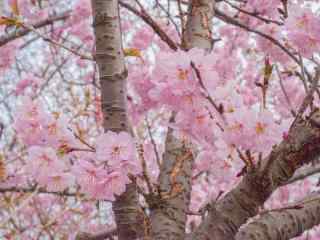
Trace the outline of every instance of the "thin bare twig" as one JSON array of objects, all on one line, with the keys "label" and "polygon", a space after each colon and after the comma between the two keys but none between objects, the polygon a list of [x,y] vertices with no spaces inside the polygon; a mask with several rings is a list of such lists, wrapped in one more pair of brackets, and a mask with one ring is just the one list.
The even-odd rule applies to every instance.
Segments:
[{"label": "thin bare twig", "polygon": [[[70,13],[69,11],[58,15],[49,17],[49,18],[39,22],[33,25],[33,29],[37,29],[53,24],[54,22],[66,20],[70,15]],[[27,35],[30,31],[30,30],[25,28],[21,28],[14,32],[0,37],[0,47],[8,43],[9,42],[14,40],[20,37]]]},{"label": "thin bare twig", "polygon": [[289,97],[283,84],[283,80],[281,76],[281,74],[277,65],[275,65],[276,71],[279,78],[280,86],[283,93],[285,97],[287,103],[290,109],[290,111],[293,117],[297,116],[296,115]]},{"label": "thin bare twig", "polygon": [[309,105],[312,103],[313,99],[313,95],[317,89],[318,88],[318,84],[320,76],[320,67],[317,67],[316,71],[315,76],[306,97],[304,99],[299,109],[297,114],[297,118],[300,117],[302,117],[303,114]]},{"label": "thin bare twig", "polygon": [[226,0],[222,1],[225,2],[227,4],[231,7],[239,11],[240,12],[245,14],[256,18],[268,24],[271,23],[277,24],[277,25],[281,26],[285,23],[277,21],[272,19],[268,19],[263,17],[257,12],[250,12],[241,8],[230,2]]},{"label": "thin bare twig", "polygon": [[160,38],[162,40],[167,43],[167,44],[171,49],[175,51],[179,49],[178,48],[176,44],[167,34],[148,14],[144,11],[142,10],[140,11],[136,9],[130,5],[122,1],[119,1],[120,6],[124,7],[125,8],[129,11],[141,18],[145,23],[149,25]]},{"label": "thin bare twig", "polygon": [[155,154],[158,167],[160,168],[161,164],[159,153],[157,149],[157,145],[156,145],[155,141],[151,132],[151,127],[148,121],[147,117],[145,118],[148,134],[150,138],[151,143],[153,147]]}]

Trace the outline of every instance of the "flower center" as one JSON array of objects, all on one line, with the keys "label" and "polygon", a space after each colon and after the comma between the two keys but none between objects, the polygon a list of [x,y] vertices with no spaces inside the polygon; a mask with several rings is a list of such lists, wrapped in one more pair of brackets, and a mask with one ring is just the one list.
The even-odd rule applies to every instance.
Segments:
[{"label": "flower center", "polygon": [[119,156],[121,153],[121,146],[117,146],[119,145],[115,146],[114,146],[112,150],[112,155],[115,157],[119,157]]},{"label": "flower center", "polygon": [[256,125],[255,129],[257,134],[263,134],[265,131],[266,126],[262,123],[258,122]]},{"label": "flower center", "polygon": [[186,80],[187,79],[188,71],[189,70],[179,69],[178,70],[178,78],[181,80]]}]

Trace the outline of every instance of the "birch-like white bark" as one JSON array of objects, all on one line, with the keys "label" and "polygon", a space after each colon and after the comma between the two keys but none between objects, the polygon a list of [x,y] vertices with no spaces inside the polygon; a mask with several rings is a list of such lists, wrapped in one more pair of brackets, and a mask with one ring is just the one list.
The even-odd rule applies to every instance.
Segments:
[{"label": "birch-like white bark", "polygon": [[[101,88],[102,109],[104,120],[104,127],[105,131],[111,130],[116,132],[125,131],[130,131],[127,115],[126,96],[126,83],[127,71],[125,66],[121,35],[120,20],[118,5],[118,0],[92,0],[92,4],[94,19],[93,23],[96,39],[96,52],[95,57],[99,70],[99,76]],[[138,237],[139,222],[138,219],[139,214],[138,207],[138,197],[135,184],[128,184],[126,190],[113,204],[113,209],[117,226],[118,239],[122,240],[135,239]]]},{"label": "birch-like white bark", "polygon": [[189,8],[188,17],[183,38],[183,44],[187,50],[195,47],[208,50],[208,51],[212,50],[213,46],[212,30],[213,24],[212,26],[212,21],[214,14],[215,0],[189,0]]},{"label": "birch-like white bark", "polygon": [[[175,137],[172,129],[169,129],[166,140],[165,152],[163,158],[163,162],[161,166],[159,179],[161,195],[160,200],[157,205],[153,205],[151,213],[152,239],[159,240],[183,240],[185,236],[186,221],[190,202],[192,167],[194,158],[189,147],[182,140]],[[210,0],[193,0],[188,3],[190,4],[186,31],[182,41],[185,49],[196,47],[207,50],[212,49],[213,42],[211,36],[211,32],[214,1]],[[174,117],[171,119],[174,121]]]}]

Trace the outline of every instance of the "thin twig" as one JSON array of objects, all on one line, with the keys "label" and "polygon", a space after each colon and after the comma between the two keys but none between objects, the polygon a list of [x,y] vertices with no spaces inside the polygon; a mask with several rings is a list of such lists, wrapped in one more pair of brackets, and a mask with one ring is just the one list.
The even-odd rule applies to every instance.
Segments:
[{"label": "thin twig", "polygon": [[125,8],[129,11],[141,18],[145,23],[149,25],[160,38],[162,40],[167,43],[167,44],[171,49],[175,51],[179,49],[178,48],[176,44],[167,34],[148,14],[145,11],[141,10],[141,12],[136,9],[130,5],[122,1],[119,1],[120,6],[121,6]]},{"label": "thin twig", "polygon": [[303,114],[309,105],[312,103],[313,99],[313,95],[317,89],[318,88],[318,84],[320,76],[320,69],[318,66],[316,70],[315,76],[306,97],[304,99],[299,109],[297,114],[297,118],[302,117]]},{"label": "thin twig", "polygon": [[157,164],[159,168],[161,167],[161,163],[159,154],[157,149],[157,145],[156,145],[155,141],[151,132],[151,127],[148,121],[147,117],[145,118],[148,134],[150,138],[151,143],[153,147],[155,153]]},{"label": "thin twig", "polygon": [[82,59],[90,60],[92,61],[94,60],[92,56],[85,55],[80,53],[75,50],[60,43],[46,36],[41,33],[36,29],[33,26],[22,23],[22,26],[30,31],[35,33],[36,34],[45,41],[57,46],[66,50],[78,56]]},{"label": "thin twig", "polygon": [[281,78],[281,74],[277,65],[275,65],[276,71],[279,78],[280,86],[283,93],[285,97],[287,103],[290,109],[290,111],[293,117],[297,116],[296,115],[289,97],[284,86],[282,76]]},{"label": "thin twig", "polygon": [[[34,24],[32,28],[37,29],[53,24],[54,22],[66,20],[70,15],[70,11],[66,12],[65,12],[59,15],[49,17],[49,18]],[[5,35],[0,37],[0,47],[8,43],[9,42],[14,40],[20,37],[27,35],[30,31],[30,30],[25,28],[21,28],[16,31],[10,34]]]},{"label": "thin twig", "polygon": [[197,78],[201,87],[206,93],[204,97],[210,102],[215,109],[220,115],[223,121],[225,122],[225,118],[223,114],[223,108],[216,104],[215,102],[210,95],[204,84],[202,80],[201,74],[199,70],[193,62],[191,61],[190,65],[195,72]]},{"label": "thin twig", "polygon": [[268,19],[261,16],[260,16],[258,12],[250,12],[241,8],[226,0],[224,0],[224,2],[233,8],[245,14],[256,18],[268,24],[271,23],[272,23],[276,24],[280,26],[284,25],[284,23],[282,22],[277,21],[272,19]]}]

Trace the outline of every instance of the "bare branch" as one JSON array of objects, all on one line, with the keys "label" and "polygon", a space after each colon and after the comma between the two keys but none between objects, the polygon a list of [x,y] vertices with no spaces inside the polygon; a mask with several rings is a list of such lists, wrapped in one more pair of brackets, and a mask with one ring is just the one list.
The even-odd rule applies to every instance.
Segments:
[{"label": "bare branch", "polygon": [[[56,195],[62,197],[84,197],[85,195],[80,193],[68,191],[69,190],[61,191],[48,191],[44,188],[38,188],[38,193],[45,194],[49,194]],[[29,187],[0,187],[0,193],[30,193],[34,192],[37,188],[37,185]]]},{"label": "bare branch", "polygon": [[320,173],[320,166],[311,166],[307,168],[295,173],[287,182],[283,183],[283,186],[286,185],[302,180],[303,180],[308,177]]},{"label": "bare branch", "polygon": [[[50,18],[41,21],[33,25],[33,27],[34,29],[38,29],[52,24],[58,21],[62,21],[67,19],[70,15],[70,13],[69,11],[58,15],[49,17]],[[0,39],[0,47],[8,43],[9,42],[26,35],[31,31],[29,30],[31,29],[21,28],[16,31],[6,35],[1,36]]]},{"label": "bare branch", "polygon": [[117,231],[116,229],[111,229],[106,231],[94,234],[87,233],[83,232],[77,234],[76,239],[77,240],[104,240],[108,239],[113,240],[115,235],[116,235]]},{"label": "bare branch", "polygon": [[150,15],[148,15],[144,9],[140,9],[142,10],[140,11],[136,9],[130,5],[122,1],[119,1],[120,6],[124,7],[125,8],[129,11],[140,17],[145,23],[149,25],[160,38],[162,40],[173,50],[176,51],[178,48],[175,42],[168,36],[166,32],[162,30],[160,26],[152,19]]},{"label": "bare branch", "polygon": [[279,239],[279,234],[281,234],[281,239],[286,240],[296,237],[300,235],[305,231],[319,224],[320,224],[320,196],[319,192],[316,192],[307,197],[302,201],[297,202],[292,204],[288,207],[277,210],[273,210],[263,214],[257,219],[247,225],[238,232],[234,240],[253,240],[257,239],[262,240],[275,239]]}]

